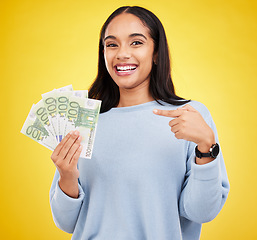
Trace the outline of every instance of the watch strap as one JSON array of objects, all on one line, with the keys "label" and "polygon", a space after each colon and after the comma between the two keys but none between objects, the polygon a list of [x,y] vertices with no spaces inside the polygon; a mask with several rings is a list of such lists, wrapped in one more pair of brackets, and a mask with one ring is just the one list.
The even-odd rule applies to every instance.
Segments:
[{"label": "watch strap", "polygon": [[216,158],[219,152],[219,146],[217,142],[215,145],[214,143],[211,147],[209,152],[207,153],[203,153],[199,151],[198,146],[196,146],[195,151],[196,157],[200,158],[205,157]]}]

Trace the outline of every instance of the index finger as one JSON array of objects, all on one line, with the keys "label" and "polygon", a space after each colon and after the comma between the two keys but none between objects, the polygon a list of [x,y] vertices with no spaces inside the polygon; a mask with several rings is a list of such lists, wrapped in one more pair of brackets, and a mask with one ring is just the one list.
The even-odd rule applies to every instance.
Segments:
[{"label": "index finger", "polygon": [[178,117],[182,114],[184,110],[182,109],[170,110],[166,110],[154,109],[153,112],[154,113],[157,115],[168,117],[174,117],[172,118]]}]

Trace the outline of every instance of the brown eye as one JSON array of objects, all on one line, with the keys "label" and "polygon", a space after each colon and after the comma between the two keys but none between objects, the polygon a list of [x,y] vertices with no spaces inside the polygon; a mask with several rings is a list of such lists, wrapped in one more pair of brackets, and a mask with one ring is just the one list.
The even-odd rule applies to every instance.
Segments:
[{"label": "brown eye", "polygon": [[143,44],[143,43],[139,41],[135,41],[131,44],[134,45],[139,45]]},{"label": "brown eye", "polygon": [[106,47],[117,47],[117,45],[113,43],[109,44],[107,44]]}]

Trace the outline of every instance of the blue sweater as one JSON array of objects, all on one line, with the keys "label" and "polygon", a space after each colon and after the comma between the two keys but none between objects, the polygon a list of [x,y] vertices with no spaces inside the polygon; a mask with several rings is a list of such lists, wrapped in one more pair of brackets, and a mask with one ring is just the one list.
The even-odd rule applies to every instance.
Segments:
[{"label": "blue sweater", "polygon": [[[78,168],[80,172],[79,185],[79,198],[75,199],[68,196],[61,190],[58,184],[59,174],[57,170],[50,191],[50,203],[54,220],[57,226],[66,232],[73,233],[72,239],[79,240],[195,240],[200,239],[201,224],[212,220],[219,212],[225,203],[229,189],[229,184],[222,154],[221,152],[216,159],[206,165],[196,165],[195,160],[195,143],[175,138],[168,124],[171,118],[156,115],[151,111],[156,108],[161,109],[174,109],[178,107],[166,103],[162,106],[154,101],[130,107],[114,108],[105,113],[100,114],[97,129],[93,152],[92,159],[79,159]],[[217,131],[211,116],[207,108],[199,102],[191,101],[191,105],[200,112],[207,123],[214,131],[218,143]]]}]

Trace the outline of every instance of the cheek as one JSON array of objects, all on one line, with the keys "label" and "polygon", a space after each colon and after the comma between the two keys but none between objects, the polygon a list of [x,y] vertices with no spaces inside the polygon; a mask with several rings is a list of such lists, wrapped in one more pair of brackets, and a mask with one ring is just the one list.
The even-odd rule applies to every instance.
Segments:
[{"label": "cheek", "polygon": [[139,57],[140,57],[141,61],[145,66],[145,67],[149,68],[150,67],[151,69],[153,58],[153,53],[152,55],[151,51],[145,51],[141,53]]},{"label": "cheek", "polygon": [[112,65],[111,59],[109,55],[110,54],[105,54],[104,52],[104,55],[105,65],[108,71],[108,73]]},{"label": "cheek", "polygon": [[106,50],[108,51],[104,51],[104,55],[105,63],[109,65],[111,65],[112,64],[114,59],[115,59],[115,51],[110,51]]},{"label": "cheek", "polygon": [[142,62],[143,64],[142,63],[144,70],[145,74],[149,74],[151,72],[152,66],[152,56],[149,55],[147,58],[146,56]]}]

